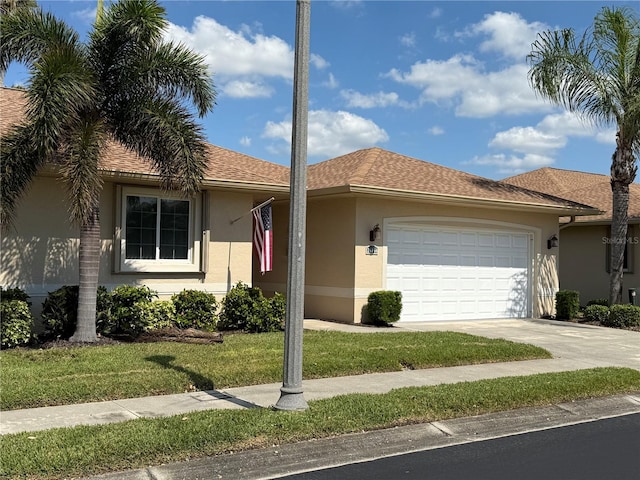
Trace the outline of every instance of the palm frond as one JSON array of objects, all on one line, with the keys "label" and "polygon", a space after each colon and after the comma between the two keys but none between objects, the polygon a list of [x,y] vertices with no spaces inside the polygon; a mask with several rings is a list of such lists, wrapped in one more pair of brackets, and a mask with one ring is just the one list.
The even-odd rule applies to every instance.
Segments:
[{"label": "palm frond", "polygon": [[20,125],[14,127],[0,139],[0,222],[4,228],[12,225],[15,219],[16,210],[19,200],[30,184],[43,162],[43,157],[38,151],[33,141],[33,131],[28,126]]},{"label": "palm frond", "polygon": [[129,64],[119,73],[122,80],[126,75],[129,84],[135,84],[139,88],[145,90],[145,95],[160,95],[165,98],[176,101],[183,100],[193,103],[201,117],[210,112],[215,104],[216,95],[212,80],[203,57],[193,52],[184,46],[171,43],[164,43],[152,48],[141,49],[138,56],[129,56]]},{"label": "palm frond", "polygon": [[77,46],[79,42],[78,34],[72,29],[49,13],[44,13],[38,9],[22,9],[12,14],[0,17],[0,71],[5,71],[11,62],[20,62],[30,67],[37,61],[45,50],[63,45],[72,46]]},{"label": "palm frond", "polygon": [[114,134],[117,140],[140,155],[150,160],[160,175],[162,187],[166,189],[178,189],[186,195],[192,195],[199,190],[206,166],[205,143],[201,128],[194,122],[190,113],[182,106],[174,102],[156,98],[151,101],[147,100],[136,105],[130,104],[121,111],[114,126]]},{"label": "palm frond", "polygon": [[68,192],[70,216],[78,225],[85,225],[92,221],[94,213],[99,205],[100,193],[102,189],[102,181],[99,171],[99,159],[106,142],[107,134],[104,122],[97,116],[89,113],[81,116],[69,127],[63,138],[63,148],[60,157],[60,174]]}]

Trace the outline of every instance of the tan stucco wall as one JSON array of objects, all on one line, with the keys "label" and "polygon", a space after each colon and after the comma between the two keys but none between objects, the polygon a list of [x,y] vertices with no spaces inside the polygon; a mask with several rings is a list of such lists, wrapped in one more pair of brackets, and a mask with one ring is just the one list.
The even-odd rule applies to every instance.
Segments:
[{"label": "tan stucco wall", "polygon": [[[590,300],[599,299],[609,297],[609,274],[607,270],[607,249],[606,240],[609,235],[609,227],[605,225],[578,225],[563,228],[560,232],[560,247],[562,251],[559,268],[560,288],[570,290],[577,290],[580,294],[580,301],[583,306]],[[630,240],[629,247],[632,251],[631,255],[633,271],[623,273],[623,287],[622,298],[623,302],[628,302],[628,288],[640,288],[640,243],[637,243],[640,229],[638,225],[631,225],[628,236]]]},{"label": "tan stucco wall", "polygon": [[[157,291],[161,298],[165,298],[185,288],[202,289],[222,297],[236,281],[251,282],[252,217],[248,213],[253,204],[253,194],[218,191],[207,191],[208,206],[202,227],[210,229],[206,272],[178,273],[114,273],[117,268],[113,259],[113,248],[116,229],[117,190],[114,183],[109,181],[104,184],[100,207],[102,248],[99,283],[111,288],[121,284],[144,284]],[[42,303],[47,293],[64,285],[78,284],[78,229],[69,224],[65,199],[61,185],[55,178],[37,178],[18,208],[15,228],[2,236],[0,258],[1,264],[0,285],[23,287],[32,297],[34,313],[38,314]],[[202,232],[194,232],[194,238],[200,242]]]},{"label": "tan stucco wall", "polygon": [[[353,318],[354,252],[353,247],[356,235],[353,221],[357,201],[353,198],[310,198],[307,204],[305,278],[305,317],[350,322]],[[273,210],[274,240],[274,271],[261,275],[257,270],[256,262],[254,262],[253,282],[268,295],[276,291],[285,293],[287,284],[287,263],[289,206],[288,202],[275,202]]]},{"label": "tan stucco wall", "polygon": [[[558,233],[558,218],[555,214],[529,213],[491,208],[473,208],[431,204],[426,202],[386,199],[371,196],[312,198],[308,200],[305,304],[305,316],[351,323],[362,322],[362,314],[369,293],[385,288],[386,243],[385,230],[390,222],[403,221],[474,228],[501,229],[530,232],[533,237],[531,292],[531,314],[536,317],[554,313],[553,299],[558,288],[557,273],[557,248],[548,251],[546,241],[551,235]],[[254,270],[254,282],[267,293],[286,290],[287,256],[274,254],[274,271],[262,276]],[[274,235],[287,237],[288,205],[285,201],[274,209]],[[377,223],[382,229],[382,238],[375,242],[369,242],[369,232]],[[366,248],[372,243],[378,247],[377,255],[369,255]]]}]

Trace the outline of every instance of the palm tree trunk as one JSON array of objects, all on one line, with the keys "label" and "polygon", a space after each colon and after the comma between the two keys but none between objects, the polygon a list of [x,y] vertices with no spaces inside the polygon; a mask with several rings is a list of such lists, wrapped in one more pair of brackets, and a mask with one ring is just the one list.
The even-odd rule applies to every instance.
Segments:
[{"label": "palm tree trunk", "polygon": [[622,182],[612,180],[611,184],[613,196],[613,209],[611,229],[610,248],[610,283],[609,300],[611,305],[622,303],[623,273],[624,254],[627,238],[629,191],[629,184]]},{"label": "palm tree trunk", "polygon": [[100,225],[98,208],[95,208],[91,219],[80,227],[79,264],[79,292],[76,330],[70,340],[74,342],[97,342],[96,325],[96,309],[98,280],[100,256]]}]

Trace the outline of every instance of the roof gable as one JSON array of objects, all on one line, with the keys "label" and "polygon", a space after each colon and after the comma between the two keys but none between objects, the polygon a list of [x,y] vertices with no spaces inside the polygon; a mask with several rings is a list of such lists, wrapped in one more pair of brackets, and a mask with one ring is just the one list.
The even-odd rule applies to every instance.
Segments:
[{"label": "roof gable", "polygon": [[[610,221],[612,216],[612,194],[610,182],[610,177],[605,175],[546,167],[503,179],[501,182],[557,195],[576,202],[589,204],[601,210],[604,214],[595,216],[587,216],[575,220],[584,222],[593,221]],[[630,186],[629,216],[630,220],[640,220],[640,184],[633,182]]]},{"label": "roof gable", "polygon": [[309,167],[308,184],[310,190],[318,190],[339,187],[356,186],[407,192],[421,193],[426,195],[455,197],[459,198],[530,204],[579,209],[592,209],[588,205],[559,198],[554,195],[496,181],[432,163],[388,151],[376,147],[358,151],[316,164]]}]

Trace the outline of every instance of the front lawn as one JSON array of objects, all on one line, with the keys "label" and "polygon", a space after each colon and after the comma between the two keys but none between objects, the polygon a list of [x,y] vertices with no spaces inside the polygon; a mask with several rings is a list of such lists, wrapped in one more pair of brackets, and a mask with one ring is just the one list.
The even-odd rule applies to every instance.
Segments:
[{"label": "front lawn", "polygon": [[[2,394],[0,400],[0,409],[14,409],[97,401],[152,395],[179,393],[192,390],[209,390],[282,381],[283,334],[279,333],[226,335],[222,344],[203,345],[172,343],[123,343],[118,345],[40,349],[19,349],[0,352]],[[387,332],[365,334],[340,332],[304,331],[304,346],[303,377],[307,379],[447,366],[544,358],[551,358],[550,352],[535,346],[453,332]]]},{"label": "front lawn", "polygon": [[30,432],[0,436],[1,451],[0,478],[61,479],[136,468],[249,449],[368,430],[474,415],[523,407],[545,405],[592,397],[640,391],[640,371],[613,367],[595,369],[504,378],[443,385],[397,389],[385,394],[353,394],[309,402],[309,410],[302,412],[280,412],[261,408],[242,410],[214,410],[156,419],[140,419],[121,423]]}]

